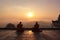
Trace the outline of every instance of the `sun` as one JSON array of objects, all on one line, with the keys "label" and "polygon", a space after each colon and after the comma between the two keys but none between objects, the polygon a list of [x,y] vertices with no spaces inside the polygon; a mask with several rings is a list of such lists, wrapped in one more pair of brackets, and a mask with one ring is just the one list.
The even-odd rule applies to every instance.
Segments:
[{"label": "sun", "polygon": [[27,16],[30,18],[33,17],[33,13],[32,12],[28,12]]}]

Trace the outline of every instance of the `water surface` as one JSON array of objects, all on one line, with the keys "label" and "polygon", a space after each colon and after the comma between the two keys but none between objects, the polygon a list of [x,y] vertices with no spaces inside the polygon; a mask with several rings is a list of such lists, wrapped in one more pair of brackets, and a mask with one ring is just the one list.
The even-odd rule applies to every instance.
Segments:
[{"label": "water surface", "polygon": [[25,31],[22,33],[21,33],[18,35],[16,31],[11,31],[13,30],[6,31],[0,30],[0,40],[60,40],[60,31],[44,31],[40,33],[35,33],[30,30],[29,31]]}]

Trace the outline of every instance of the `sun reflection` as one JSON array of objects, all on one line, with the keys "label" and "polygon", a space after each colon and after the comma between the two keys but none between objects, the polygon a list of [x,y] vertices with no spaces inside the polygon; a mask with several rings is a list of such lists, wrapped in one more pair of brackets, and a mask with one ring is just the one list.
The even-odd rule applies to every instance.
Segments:
[{"label": "sun reflection", "polygon": [[33,30],[28,30],[24,31],[22,35],[21,35],[16,39],[21,40],[36,40],[35,35],[34,37],[34,32],[31,31]]},{"label": "sun reflection", "polygon": [[33,33],[30,29],[28,32],[29,34],[33,34]]}]

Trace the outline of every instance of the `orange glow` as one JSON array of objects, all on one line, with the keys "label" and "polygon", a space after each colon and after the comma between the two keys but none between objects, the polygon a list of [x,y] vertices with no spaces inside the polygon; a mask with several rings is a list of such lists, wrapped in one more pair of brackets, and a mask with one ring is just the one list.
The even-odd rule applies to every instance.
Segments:
[{"label": "orange glow", "polygon": [[33,17],[33,13],[32,12],[28,12],[27,15],[28,18],[32,18]]},{"label": "orange glow", "polygon": [[30,34],[34,33],[30,30],[30,31],[27,32]]}]

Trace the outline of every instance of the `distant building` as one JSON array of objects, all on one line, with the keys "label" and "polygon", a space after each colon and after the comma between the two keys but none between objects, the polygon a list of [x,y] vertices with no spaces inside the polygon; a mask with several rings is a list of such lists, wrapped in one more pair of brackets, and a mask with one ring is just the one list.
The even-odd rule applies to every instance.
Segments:
[{"label": "distant building", "polygon": [[53,26],[59,28],[60,28],[60,15],[59,13],[58,20],[54,21],[52,21]]},{"label": "distant building", "polygon": [[15,25],[11,23],[8,23],[6,27],[7,28],[15,28]]}]

